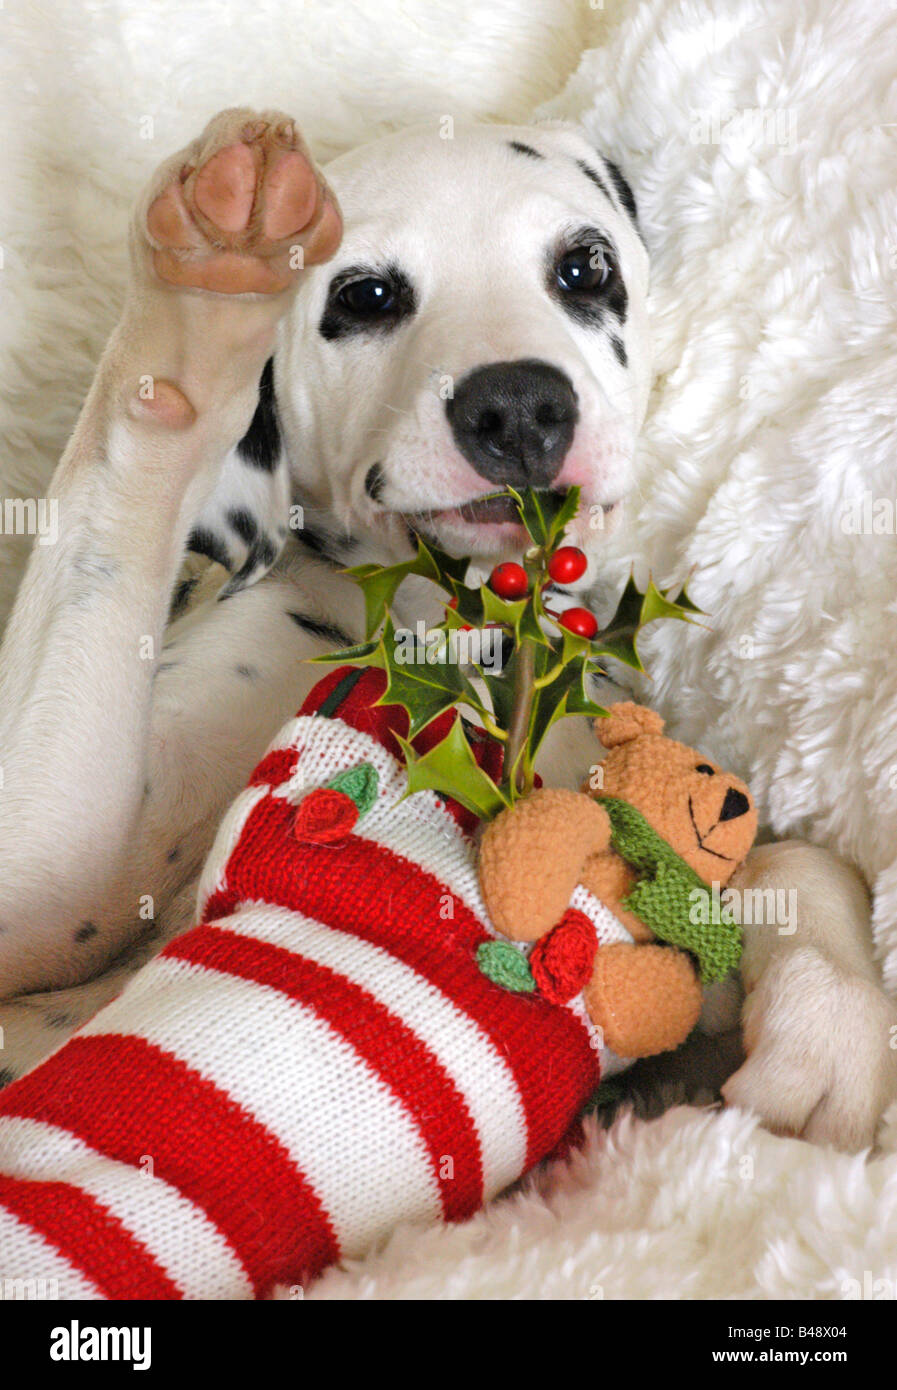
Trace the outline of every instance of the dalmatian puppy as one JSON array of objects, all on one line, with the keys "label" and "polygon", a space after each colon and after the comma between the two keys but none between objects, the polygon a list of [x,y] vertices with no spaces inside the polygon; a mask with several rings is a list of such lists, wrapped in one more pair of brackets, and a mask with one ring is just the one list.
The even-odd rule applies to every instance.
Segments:
[{"label": "dalmatian puppy", "polygon": [[[318,170],[292,120],[278,112],[225,111],[157,172],[137,206],[131,229],[132,279],[122,315],[50,489],[61,513],[58,544],[34,549],[0,650],[0,732],[4,785],[0,810],[0,1080],[9,1081],[34,1064],[119,990],[130,972],[190,922],[197,878],[220,817],[279,726],[292,714],[319,673],[303,659],[361,637],[360,597],[342,565],[407,556],[415,531],[485,566],[523,544],[512,509],[494,494],[507,485],[583,490],[571,539],[598,558],[602,537],[618,522],[651,383],[647,259],[632,195],[620,171],[567,125],[457,127],[449,140],[431,126],[385,137]],[[752,885],[807,882],[809,903],[794,943],[755,928],[746,955],[748,1062],[729,1083],[728,1099],[755,1109],[774,1127],[855,1148],[868,1143],[896,1084],[888,1029],[893,1014],[871,967],[867,903],[851,872],[817,849],[768,847],[747,865]],[[550,751],[552,781],[575,783],[595,753],[588,733],[586,750]],[[423,596],[410,585],[402,596],[409,621],[423,614]]]}]

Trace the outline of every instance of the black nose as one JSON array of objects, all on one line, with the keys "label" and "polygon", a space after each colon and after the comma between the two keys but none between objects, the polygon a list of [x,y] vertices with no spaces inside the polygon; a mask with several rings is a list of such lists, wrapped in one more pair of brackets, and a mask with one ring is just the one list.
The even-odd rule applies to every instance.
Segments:
[{"label": "black nose", "polygon": [[498,363],[474,369],[457,385],[454,396],[445,406],[458,449],[482,477],[498,485],[546,487],[556,478],[570,446],[578,416],[577,398],[566,374],[547,363],[532,358]]},{"label": "black nose", "polygon": [[726,792],[719,818],[720,823],[743,816],[750,808],[750,802],[747,796],[737,789],[730,787]]}]

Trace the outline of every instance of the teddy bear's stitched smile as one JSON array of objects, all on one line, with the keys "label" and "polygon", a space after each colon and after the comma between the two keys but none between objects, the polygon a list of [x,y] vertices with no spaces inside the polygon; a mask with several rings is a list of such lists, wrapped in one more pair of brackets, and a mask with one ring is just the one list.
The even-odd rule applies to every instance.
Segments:
[{"label": "teddy bear's stitched smile", "polygon": [[[724,855],[706,846],[697,825],[694,814],[691,794],[688,795],[688,807],[691,820],[697,839],[698,847],[704,852],[727,862],[732,862],[731,856]],[[708,834],[720,824],[719,820],[708,830]]]}]

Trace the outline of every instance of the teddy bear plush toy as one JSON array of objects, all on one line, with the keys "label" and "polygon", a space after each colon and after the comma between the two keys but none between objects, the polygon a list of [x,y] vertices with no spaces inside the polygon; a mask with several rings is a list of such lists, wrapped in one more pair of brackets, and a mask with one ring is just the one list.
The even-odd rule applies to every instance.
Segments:
[{"label": "teddy bear plush toy", "polygon": [[[493,925],[525,954],[527,964],[508,969],[508,946],[492,942],[481,949],[481,969],[506,987],[540,992],[558,1004],[579,996],[603,1043],[620,1058],[637,1058],[676,1048],[692,1030],[700,1014],[703,984],[723,979],[739,963],[740,928],[721,907],[717,896],[751,848],[757,829],[757,814],[745,784],[692,749],[665,736],[659,714],[632,703],[620,703],[593,726],[608,754],[580,793],[562,789],[538,789],[490,822],[482,839],[479,868],[483,896]],[[631,939],[614,940],[600,931],[603,915],[623,926]]]}]

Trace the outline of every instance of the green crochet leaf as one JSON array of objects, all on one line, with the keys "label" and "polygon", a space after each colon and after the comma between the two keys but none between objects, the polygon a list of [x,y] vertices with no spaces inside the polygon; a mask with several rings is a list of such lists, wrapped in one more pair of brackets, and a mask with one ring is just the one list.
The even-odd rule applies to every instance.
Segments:
[{"label": "green crochet leaf", "polygon": [[510,943],[494,940],[480,944],[477,953],[477,961],[480,971],[495,984],[512,992],[529,993],[534,992],[536,987],[527,958]]},{"label": "green crochet leaf", "polygon": [[341,792],[350,797],[358,809],[359,817],[364,816],[371,808],[375,802],[378,794],[379,780],[377,769],[370,763],[364,763],[339,773],[326,784],[328,788]]}]

